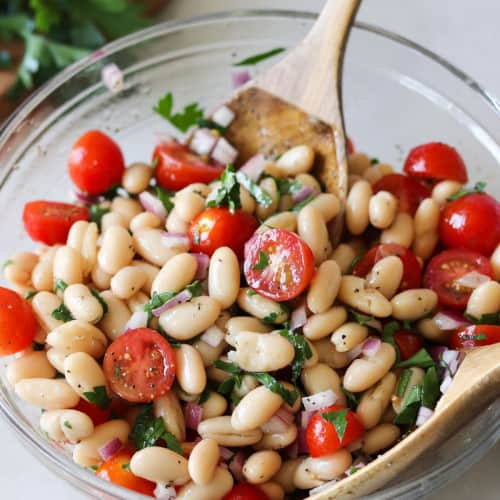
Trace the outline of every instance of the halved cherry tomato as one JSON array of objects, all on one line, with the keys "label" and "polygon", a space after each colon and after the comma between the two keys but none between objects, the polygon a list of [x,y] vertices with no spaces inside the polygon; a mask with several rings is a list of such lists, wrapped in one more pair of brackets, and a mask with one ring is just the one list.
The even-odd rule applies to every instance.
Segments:
[{"label": "halved cherry tomato", "polygon": [[318,457],[332,453],[344,447],[348,444],[358,439],[364,435],[365,431],[363,424],[360,422],[356,414],[350,410],[347,410],[346,419],[347,425],[341,441],[334,425],[323,418],[322,414],[345,409],[342,406],[334,405],[317,411],[311,418],[306,429],[306,438],[307,446],[312,457]]},{"label": "halved cherry tomato", "polygon": [[29,303],[14,291],[0,286],[0,356],[10,355],[23,350],[30,346],[36,334],[37,328],[37,321]]},{"label": "halved cherry tomato", "polygon": [[450,347],[453,349],[469,349],[482,346],[489,345],[500,342],[500,326],[492,325],[472,325],[453,332],[450,338]]},{"label": "halved cherry tomato", "polygon": [[224,170],[224,166],[206,164],[201,158],[190,152],[188,148],[178,143],[173,142],[158,145],[153,152],[153,162],[157,162],[155,173],[159,185],[165,189],[177,191],[193,183],[199,182],[204,183],[209,183],[219,178]]},{"label": "halved cherry tomato", "polygon": [[154,491],[156,487],[156,483],[147,480],[134,475],[130,470],[130,463],[133,453],[127,449],[123,449],[100,465],[95,474],[103,479],[137,492],[149,496],[154,497]]},{"label": "halved cherry tomato", "polygon": [[98,406],[85,400],[86,399],[81,398],[78,403],[73,409],[80,411],[84,413],[89,416],[95,426],[99,425],[108,421],[111,417],[111,408],[102,409]]},{"label": "halved cherry tomato", "polygon": [[68,165],[70,177],[76,186],[82,191],[94,195],[103,194],[115,185],[120,183],[125,167],[123,155],[119,146],[109,136],[98,130],[91,130],[82,135],[73,146],[70,155]]},{"label": "halved cherry tomato", "polygon": [[41,242],[47,245],[52,245],[61,243],[65,243],[71,226],[77,221],[82,220],[88,220],[89,216],[87,208],[67,203],[44,201],[33,201],[28,203],[24,206],[23,215],[23,219],[24,227],[28,235],[35,241]]},{"label": "halved cherry tomato", "polygon": [[415,147],[409,152],[404,165],[404,171],[409,175],[418,178],[437,181],[444,180],[454,180],[463,183],[467,183],[468,179],[466,167],[462,158],[456,149],[444,143],[438,142],[432,142]]},{"label": "halved cherry tomato", "polygon": [[371,248],[353,268],[352,273],[357,276],[366,277],[371,270],[375,263],[384,258],[390,256],[397,256],[402,260],[403,266],[403,275],[399,289],[401,291],[420,287],[421,277],[421,267],[415,255],[408,249],[400,245],[393,243],[386,244],[381,244]]},{"label": "halved cherry tomato", "polygon": [[251,215],[237,209],[233,214],[226,208],[211,208],[204,211],[192,221],[189,230],[189,235],[192,243],[191,250],[194,252],[201,252],[211,256],[217,248],[224,246],[230,247],[237,255],[240,261],[243,257],[245,243],[252,235],[258,227],[257,220]]},{"label": "halved cherry tomato", "polygon": [[256,486],[252,484],[248,483],[241,483],[234,486],[231,491],[224,496],[222,500],[269,500],[269,497],[260,489]]},{"label": "halved cherry tomato", "polygon": [[399,199],[399,211],[414,215],[416,210],[423,199],[430,197],[430,190],[425,186],[413,178],[400,174],[395,173],[384,176],[373,185],[374,194],[380,191],[387,191],[391,193]]},{"label": "halved cherry tomato", "polygon": [[295,233],[281,229],[272,229],[261,233],[257,233],[246,243],[245,248],[244,273],[249,286],[261,294],[273,300],[284,301],[297,297],[306,289],[312,278],[314,271],[314,257],[311,250]]},{"label": "halved cherry tomato", "polygon": [[500,204],[492,197],[483,193],[478,193],[464,196],[447,204],[441,212],[439,231],[440,238],[446,247],[453,248],[463,248],[481,253],[486,256],[490,256],[500,241]]},{"label": "halved cherry tomato", "polygon": [[423,348],[424,345],[422,337],[411,332],[403,330],[399,330],[394,333],[394,339],[399,349],[402,359],[406,360],[410,358]]},{"label": "halved cherry tomato", "polygon": [[457,250],[445,250],[436,255],[430,260],[424,275],[424,286],[433,290],[437,293],[441,304],[456,309],[464,309],[473,289],[456,284],[456,280],[469,273],[474,271],[492,277],[492,267],[488,259],[479,253],[463,249]]},{"label": "halved cherry tomato", "polygon": [[106,378],[112,390],[120,397],[131,402],[148,402],[158,398],[168,392],[175,380],[175,353],[167,340],[154,330],[147,328],[137,328],[126,332],[115,340],[108,347],[105,354],[103,365]]}]

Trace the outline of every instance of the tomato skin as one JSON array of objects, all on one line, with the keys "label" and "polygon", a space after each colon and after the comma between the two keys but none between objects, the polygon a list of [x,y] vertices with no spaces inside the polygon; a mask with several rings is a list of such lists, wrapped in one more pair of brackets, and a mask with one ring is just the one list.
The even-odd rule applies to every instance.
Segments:
[{"label": "tomato skin", "polygon": [[440,239],[447,248],[463,248],[477,252],[490,257],[500,240],[500,204],[492,197],[483,193],[474,193],[462,197],[447,204],[441,212],[439,231]]},{"label": "tomato skin", "polygon": [[29,303],[14,291],[0,286],[0,356],[10,355],[23,350],[31,346],[37,330],[37,321]]},{"label": "tomato skin", "polygon": [[402,360],[406,360],[409,359],[425,346],[422,337],[418,335],[408,331],[403,330],[399,330],[394,333],[394,339],[399,349],[401,356]]},{"label": "tomato skin", "polygon": [[380,191],[387,191],[391,193],[399,199],[399,211],[414,215],[421,201],[426,198],[430,197],[431,194],[429,189],[415,179],[401,174],[389,174],[384,176],[373,185],[373,192],[376,193]]},{"label": "tomato skin", "polygon": [[203,212],[192,221],[189,230],[189,234],[191,241],[191,251],[204,253],[210,256],[214,253],[217,248],[224,246],[230,247],[236,254],[240,260],[243,258],[245,244],[258,227],[258,223],[255,217],[240,210],[236,210],[233,214],[226,208],[209,208]]},{"label": "tomato skin", "polygon": [[[314,273],[314,257],[310,248],[294,233],[281,229],[272,229],[261,233],[257,233],[249,240],[245,246],[244,274],[249,286],[264,296],[277,301],[285,301],[296,297],[304,291],[311,281]],[[263,269],[255,269],[263,253],[270,263]]]},{"label": "tomato skin", "polygon": [[106,378],[112,390],[123,399],[132,402],[149,402],[160,397],[170,390],[175,378],[175,353],[167,340],[154,330],[147,328],[138,328],[129,330],[115,340],[108,346],[104,358],[103,367]]},{"label": "tomato skin", "polygon": [[346,136],[346,140],[347,152],[349,155],[354,153],[355,152],[355,148],[353,143],[350,137]]},{"label": "tomato skin", "polygon": [[500,326],[494,325],[472,325],[452,332],[449,343],[451,349],[469,349],[482,346],[494,344],[500,342]]},{"label": "tomato skin", "polygon": [[259,488],[255,485],[248,483],[239,483],[234,486],[231,491],[224,496],[222,500],[269,500],[269,497]]},{"label": "tomato skin", "polygon": [[153,152],[153,161],[157,163],[155,174],[157,180],[160,186],[168,190],[172,190],[176,191],[182,189],[190,184],[198,182],[205,183],[209,183],[219,178],[224,170],[224,166],[207,164],[200,158],[194,154],[186,147],[177,143],[173,142],[158,145]]},{"label": "tomato skin", "polygon": [[100,465],[95,474],[105,480],[145,495],[154,497],[154,491],[156,487],[156,483],[150,481],[136,476],[129,470],[127,470],[127,466],[130,462],[133,454],[132,451],[123,449]]},{"label": "tomato skin", "polygon": [[73,146],[69,156],[68,167],[70,176],[74,184],[82,191],[94,195],[103,194],[113,186],[120,183],[125,167],[123,155],[118,145],[109,136],[98,130],[90,130],[81,136]]},{"label": "tomato skin", "polygon": [[474,271],[492,277],[493,272],[491,264],[488,259],[479,253],[463,249],[455,249],[453,250],[445,250],[434,256],[429,262],[425,271],[423,280],[424,286],[433,290],[438,294],[439,302],[443,305],[455,309],[463,310],[466,306],[471,293],[472,289],[461,287],[455,284],[455,280],[468,273]]},{"label": "tomato skin", "polygon": [[67,203],[55,202],[38,200],[26,203],[23,212],[23,222],[25,230],[32,240],[43,243],[50,246],[57,244],[65,244],[70,228],[76,221],[89,219],[89,214],[87,208]]},{"label": "tomato skin", "polygon": [[403,291],[408,289],[419,288],[421,281],[421,267],[415,255],[408,249],[400,245],[392,243],[377,245],[368,250],[361,260],[353,267],[352,274],[361,277],[366,277],[371,270],[375,263],[384,258],[392,255],[397,256],[402,260],[403,266],[403,275],[399,290]]},{"label": "tomato skin", "polygon": [[111,408],[102,409],[98,406],[85,400],[86,399],[81,398],[78,403],[73,409],[80,411],[84,413],[89,416],[95,426],[99,425],[106,422],[110,420],[111,416]]},{"label": "tomato skin", "polygon": [[432,142],[415,147],[409,152],[404,165],[404,171],[412,177],[437,181],[444,180],[454,180],[464,184],[468,182],[468,177],[466,167],[462,158],[456,149],[444,143],[438,142]]},{"label": "tomato skin", "polygon": [[365,432],[365,428],[353,411],[348,410],[346,417],[347,425],[342,441],[340,442],[334,425],[323,418],[321,414],[344,409],[342,406],[334,405],[317,411],[311,418],[306,429],[306,441],[309,452],[312,457],[320,457],[334,452],[342,448],[363,436]]}]

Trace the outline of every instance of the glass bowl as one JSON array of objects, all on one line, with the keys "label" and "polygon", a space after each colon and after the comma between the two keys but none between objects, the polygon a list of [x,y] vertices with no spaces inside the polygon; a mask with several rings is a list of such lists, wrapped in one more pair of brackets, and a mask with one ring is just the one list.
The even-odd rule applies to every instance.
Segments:
[{"label": "glass bowl", "polygon": [[[307,33],[315,18],[314,14],[280,11],[240,11],[166,23],[119,40],[67,69],[38,91],[4,126],[0,141],[0,227],[1,238],[0,259],[5,260],[17,250],[34,248],[22,230],[21,215],[24,202],[34,199],[67,200],[70,186],[65,163],[74,140],[87,129],[100,128],[116,138],[123,149],[128,163],[150,158],[158,133],[174,132],[152,109],[159,97],[169,90],[174,94],[176,109],[196,100],[209,110],[232,93],[230,73],[232,64],[247,56],[277,47],[292,48]],[[455,145],[463,156],[474,179],[487,181],[491,192],[500,192],[500,177],[497,173],[500,156],[499,104],[490,94],[464,73],[432,53],[398,36],[367,24],[358,23],[353,30],[347,50],[343,87],[344,106],[347,130],[359,149],[398,167],[413,145],[433,140],[439,140]],[[500,437],[500,404],[498,400],[444,444],[440,446],[394,482],[370,498],[420,498],[458,475],[487,452]],[[2,365],[0,392],[0,411],[20,438],[46,466],[94,498],[138,498],[137,494],[101,480],[72,462],[67,452],[44,438],[38,428],[39,411],[28,407],[16,398],[6,381]],[[116,96],[102,85],[100,73],[103,65],[115,62],[125,74],[125,89]],[[273,63],[275,59],[260,64],[259,70]]]}]

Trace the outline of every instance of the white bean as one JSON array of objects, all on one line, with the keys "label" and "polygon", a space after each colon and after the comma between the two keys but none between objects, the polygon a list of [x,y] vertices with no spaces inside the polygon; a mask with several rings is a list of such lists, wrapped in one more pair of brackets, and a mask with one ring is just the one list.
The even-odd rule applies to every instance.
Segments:
[{"label": "white bean", "polygon": [[284,489],[285,493],[291,493],[295,490],[295,486],[293,482],[293,478],[296,470],[303,459],[301,458],[296,458],[283,461],[280,469],[277,474],[273,477],[273,481],[275,481]]},{"label": "white bean", "polygon": [[310,171],[314,162],[314,151],[309,145],[299,145],[294,147],[293,147],[281,155],[281,157],[277,160],[276,165],[281,172],[286,176],[295,176],[302,173],[306,173]]},{"label": "white bean", "polygon": [[109,339],[114,340],[124,332],[125,326],[130,318],[131,314],[129,309],[123,301],[115,296],[111,291],[105,291],[100,294],[101,296],[106,303],[109,311],[104,315],[103,319],[99,322],[99,326]]},{"label": "white bean", "polygon": [[145,284],[143,285],[142,290],[149,295],[151,295],[152,286],[153,282],[160,270],[161,269],[156,266],[141,260],[135,260],[130,264],[134,267],[139,268],[146,273],[147,277]]},{"label": "white bean", "polygon": [[249,483],[254,484],[262,484],[271,479],[279,470],[281,466],[281,457],[276,451],[268,450],[262,450],[254,453],[248,457],[243,466],[242,473]]},{"label": "white bean", "polygon": [[164,483],[172,485],[183,485],[189,481],[188,462],[184,457],[169,449],[157,446],[150,446],[134,453],[130,462],[130,468],[133,474],[137,476],[151,481]]},{"label": "white bean", "polygon": [[64,361],[64,366],[66,381],[73,389],[77,393],[84,399],[90,401],[86,394],[94,392],[95,388],[102,386],[106,387],[106,380],[101,366],[88,354],[83,352],[71,353]]},{"label": "white bean", "polygon": [[142,229],[156,229],[162,227],[162,220],[156,215],[150,212],[143,212],[133,217],[134,218],[130,221],[129,228],[133,234]]},{"label": "white bean", "polygon": [[181,253],[170,258],[156,276],[152,284],[151,293],[178,292],[184,288],[193,281],[197,270],[197,260],[192,254],[186,253]]},{"label": "white bean", "polygon": [[298,234],[311,249],[315,259],[315,263],[318,265],[326,259],[331,250],[331,244],[329,238],[328,231],[324,220],[319,210],[313,207],[308,204],[300,210],[297,221],[298,227]]},{"label": "white bean", "polygon": [[417,237],[414,241],[412,245],[412,251],[417,257],[421,259],[426,260],[432,256],[439,240],[439,233],[436,231],[429,231]]},{"label": "white bean", "polygon": [[359,175],[363,175],[364,172],[371,167],[371,161],[369,157],[363,153],[353,153],[348,156],[349,172]]},{"label": "white bean", "polygon": [[272,228],[276,228],[283,229],[290,231],[295,232],[297,228],[297,215],[295,212],[291,212],[284,211],[275,214],[266,219],[262,225],[257,229],[257,232],[262,233],[267,231]]},{"label": "white bean", "polygon": [[99,301],[90,291],[88,287],[82,284],[71,284],[64,291],[64,303],[73,317],[77,320],[81,320],[90,323],[96,323],[103,317],[104,313],[103,307]]},{"label": "white bean", "polygon": [[488,281],[483,283],[473,290],[468,300],[467,305],[466,312],[479,320],[483,315],[496,313],[500,311],[500,283],[493,281]]},{"label": "white bean", "polygon": [[250,331],[258,333],[264,333],[272,331],[271,327],[263,323],[259,319],[248,316],[234,316],[230,318],[226,324],[226,329],[228,334],[233,334],[238,333],[242,331]]},{"label": "white bean", "polygon": [[20,398],[34,406],[48,410],[70,408],[74,407],[79,402],[79,396],[65,380],[59,379],[31,378],[22,380],[16,383],[15,388],[15,392]]},{"label": "white bean", "polygon": [[182,389],[189,394],[200,394],[204,389],[206,385],[206,374],[202,358],[197,350],[192,346],[188,344],[182,344],[175,350],[176,362],[176,377],[179,384]]},{"label": "white bean", "polygon": [[401,432],[398,426],[388,423],[383,423],[365,433],[363,437],[363,444],[362,451],[368,455],[375,455],[384,450],[394,445],[400,437]]},{"label": "white bean", "polygon": [[222,467],[218,467],[216,470],[212,479],[209,483],[199,485],[194,482],[189,482],[180,489],[176,496],[176,500],[219,500],[229,493],[233,486],[234,482],[233,477],[229,471]]},{"label": "white bean", "polygon": [[342,277],[338,298],[346,304],[366,314],[378,317],[385,317],[390,316],[392,309],[391,304],[379,291],[366,287],[367,283],[363,278],[348,275]]},{"label": "white bean", "polygon": [[400,286],[403,275],[403,264],[400,258],[396,256],[389,256],[383,258],[374,264],[373,268],[367,276],[366,280],[368,287],[377,290],[388,299],[391,299],[395,294]]},{"label": "white bean", "polygon": [[337,263],[333,260],[326,260],[318,268],[310,284],[307,296],[307,306],[314,314],[324,313],[331,308],[337,296],[340,287],[341,279],[341,271]]},{"label": "white bean", "polygon": [[53,268],[53,274],[54,280],[61,280],[68,284],[81,283],[83,279],[82,259],[79,252],[68,246],[63,246],[58,249],[54,257]]},{"label": "white bean", "polygon": [[31,281],[32,272],[39,262],[39,257],[37,254],[28,252],[19,252],[13,256],[5,263],[3,267],[5,278],[12,284],[24,286],[28,285]]},{"label": "white bean", "polygon": [[425,318],[418,321],[417,325],[417,329],[420,334],[426,339],[439,344],[447,344],[451,333],[450,331],[445,331],[440,329],[438,325],[435,323],[434,318]]},{"label": "white bean", "polygon": [[274,413],[276,413],[283,403],[283,400],[281,396],[271,391],[264,386],[259,386],[251,391],[241,399],[234,409],[231,418],[231,424],[234,429],[242,431],[255,429],[260,427],[271,418]]},{"label": "white bean", "polygon": [[[133,236],[133,241],[136,252],[149,263],[161,267],[171,258],[178,253],[187,252],[189,246],[179,241],[178,245],[174,247],[167,247],[164,243],[163,231],[156,229],[144,228],[136,231]],[[169,217],[175,212],[173,212],[169,216]]]},{"label": "white bean", "polygon": [[128,299],[137,293],[144,285],[147,279],[147,275],[141,268],[134,266],[127,266],[120,269],[113,277],[110,282],[111,290],[115,296],[121,299]]},{"label": "white bean", "polygon": [[425,376],[425,372],[422,368],[418,367],[412,367],[408,369],[410,375],[405,387],[404,392],[402,396],[397,395],[393,395],[392,400],[392,406],[395,412],[398,414],[406,407],[405,403],[409,397],[412,392],[413,387],[422,386]]},{"label": "white bean", "polygon": [[498,244],[496,248],[492,254],[490,258],[490,260],[493,270],[493,276],[495,280],[500,281],[500,244]]},{"label": "white bean", "polygon": [[149,296],[144,293],[140,291],[134,295],[127,300],[126,302],[127,306],[132,313],[139,311],[142,311],[145,303],[149,300]]},{"label": "white bean", "polygon": [[288,318],[288,312],[281,307],[280,304],[253,292],[250,288],[241,288],[237,298],[237,302],[240,308],[255,317],[270,323],[279,324],[284,323]]},{"label": "white bean", "polygon": [[379,191],[370,198],[369,205],[369,215],[370,223],[375,227],[381,229],[386,229],[392,224],[396,216],[398,207],[398,200],[392,193],[385,191]]},{"label": "white bean", "polygon": [[101,219],[101,230],[103,234],[112,227],[121,227],[127,230],[128,226],[126,217],[119,213],[110,211],[104,214]]},{"label": "white bean", "polygon": [[112,275],[106,272],[100,267],[98,263],[92,268],[91,277],[93,282],[99,290],[104,290],[109,288],[110,286]]},{"label": "white bean", "polygon": [[410,289],[402,292],[394,296],[391,301],[393,315],[396,319],[414,321],[432,312],[438,302],[437,294],[433,290],[425,289]]},{"label": "white bean", "polygon": [[395,243],[408,248],[410,247],[414,239],[414,224],[412,216],[408,213],[400,212],[396,216],[390,227],[382,231],[380,238],[380,243]]},{"label": "white bean", "polygon": [[47,359],[49,362],[59,373],[64,374],[64,361],[66,354],[53,348],[51,348],[46,351]]},{"label": "white bean", "polygon": [[53,366],[49,363],[45,351],[33,351],[13,360],[8,365],[5,373],[8,382],[12,387],[18,382],[25,379],[36,378],[43,378],[50,379],[55,376],[56,372]]},{"label": "white bean", "polygon": [[372,165],[369,169],[365,170],[364,175],[363,173],[363,178],[367,181],[372,185],[383,177],[392,173],[393,173],[394,169],[390,165],[383,163],[377,163],[379,164]]},{"label": "white bean", "polygon": [[80,411],[70,409],[61,412],[59,416],[59,421],[61,429],[66,439],[71,443],[76,443],[90,436],[94,430],[94,425],[90,417],[86,414]]},{"label": "white bean", "polygon": [[346,352],[351,350],[365,340],[368,335],[368,328],[355,322],[348,322],[343,325],[332,334],[331,341],[335,346],[336,350],[339,352]]},{"label": "white bean", "polygon": [[265,219],[269,217],[277,211],[279,200],[279,193],[278,188],[275,181],[272,177],[267,177],[260,181],[259,186],[270,196],[272,200],[271,204],[267,208],[260,204],[257,204],[256,210],[256,214],[259,219]]},{"label": "white bean", "polygon": [[203,438],[211,438],[217,441],[221,446],[242,447],[255,444],[261,439],[263,434],[260,429],[256,429],[245,431],[239,431],[233,428],[231,422],[231,416],[221,416],[203,420],[198,426],[198,433]]},{"label": "white bean", "polygon": [[341,380],[338,374],[334,370],[324,363],[319,363],[309,368],[303,369],[301,375],[301,380],[308,395],[314,394],[328,390],[332,390],[337,395],[337,404],[345,405],[346,401],[345,396],[341,388]]},{"label": "white bean", "polygon": [[185,440],[186,434],[184,414],[178,398],[174,391],[168,391],[165,395],[154,400],[153,405],[155,417],[161,417],[163,421],[166,430],[170,432],[181,442]]},{"label": "white bean", "polygon": [[314,347],[318,353],[318,362],[324,363],[330,367],[336,369],[343,368],[347,366],[351,361],[349,357],[348,352],[338,352],[333,344],[331,343],[329,338],[323,338],[323,339],[313,342]]},{"label": "white bean", "polygon": [[126,191],[132,194],[138,194],[147,189],[151,178],[154,172],[150,165],[138,162],[129,166],[125,171],[122,178],[122,185]]},{"label": "white bean", "polygon": [[308,318],[306,323],[303,327],[304,336],[310,340],[319,340],[326,337],[336,329],[342,325],[347,319],[347,312],[345,308],[340,306],[335,306],[322,313],[312,315]]},{"label": "white bean", "polygon": [[285,491],[281,485],[274,481],[268,481],[259,485],[259,489],[263,491],[265,495],[267,495],[268,500],[284,500],[285,496]]},{"label": "white bean", "polygon": [[177,193],[175,197],[175,210],[180,219],[185,222],[189,223],[203,211],[205,210],[205,198],[202,196],[192,191],[186,190],[182,190]]},{"label": "white bean", "polygon": [[336,261],[339,266],[341,271],[343,274],[347,273],[351,266],[354,259],[358,255],[355,249],[350,245],[346,243],[340,243],[335,249],[331,255],[330,258]]},{"label": "white bean", "polygon": [[432,197],[441,207],[447,202],[447,198],[459,192],[463,188],[462,184],[456,181],[450,180],[446,180],[438,183],[434,186],[432,193]]},{"label": "white bean", "polygon": [[31,276],[31,281],[36,290],[49,292],[53,290],[54,281],[53,274],[53,262],[59,246],[54,246],[49,248],[41,255],[37,264],[33,269]]},{"label": "white bean", "polygon": [[316,209],[316,210],[320,212],[325,222],[329,221],[339,214],[340,210],[340,202],[336,195],[329,193],[320,193],[307,204]]},{"label": "white bean", "polygon": [[67,245],[80,253],[82,260],[83,276],[87,276],[90,274],[96,263],[97,257],[97,251],[98,229],[97,224],[93,222],[79,221],[73,224],[68,235],[67,241]]},{"label": "white bean", "polygon": [[202,420],[220,416],[224,415],[226,411],[227,407],[227,401],[224,397],[219,394],[215,392],[210,392],[208,399],[202,403],[199,403],[202,408]]},{"label": "white bean", "polygon": [[119,197],[119,196],[112,199],[111,207],[112,213],[118,213],[124,218],[125,222],[125,226],[127,229],[133,217],[137,215],[143,211],[143,207],[141,205],[137,200],[131,198]]},{"label": "white bean", "polygon": [[98,253],[98,261],[101,268],[106,272],[112,275],[116,273],[123,267],[129,265],[133,258],[134,254],[134,247],[131,236],[125,228],[118,226],[112,226],[103,233],[102,245]]},{"label": "white bean", "polygon": [[351,189],[346,200],[345,215],[346,224],[347,228],[351,234],[358,235],[362,234],[368,226],[369,222],[369,202],[372,195],[372,189],[370,183],[364,180],[361,180],[354,185]]},{"label": "white bean", "polygon": [[237,298],[239,292],[240,278],[240,269],[238,259],[233,250],[228,247],[220,247],[215,251],[210,260],[208,280],[209,295],[220,303],[223,310],[233,305]]},{"label": "white bean", "polygon": [[61,427],[59,418],[64,410],[50,410],[42,413],[40,417],[40,429],[45,433],[48,438],[58,442],[63,442],[66,438],[63,432]]},{"label": "white bean", "polygon": [[199,485],[204,485],[210,482],[214,477],[220,457],[219,445],[214,439],[203,439],[194,446],[189,457],[188,464],[188,471],[190,476],[195,483]]}]

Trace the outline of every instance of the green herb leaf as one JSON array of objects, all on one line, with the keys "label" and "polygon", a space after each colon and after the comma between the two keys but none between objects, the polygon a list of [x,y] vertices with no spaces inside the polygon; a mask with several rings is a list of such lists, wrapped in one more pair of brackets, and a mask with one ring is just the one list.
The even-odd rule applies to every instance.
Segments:
[{"label": "green herb leaf", "polygon": [[440,394],[440,390],[439,379],[437,373],[436,367],[432,366],[426,372],[423,382],[422,393],[422,405],[427,408],[434,409],[436,403],[438,399]]},{"label": "green herb leaf", "polygon": [[322,413],[322,416],[325,420],[333,425],[337,433],[339,441],[342,442],[347,426],[347,417],[348,409],[342,409],[340,410],[332,411],[330,412]]},{"label": "green herb leaf", "polygon": [[36,294],[37,296],[38,291],[28,291],[30,292],[26,292],[25,297],[24,295],[25,300],[29,300],[35,296]]},{"label": "green herb leaf", "polygon": [[165,431],[160,438],[164,440],[167,447],[168,448],[182,456],[183,456],[183,453],[182,448],[179,442],[175,436],[171,433],[167,431]]},{"label": "green herb leaf", "polygon": [[312,194],[306,198],[302,201],[294,206],[292,209],[293,212],[298,212],[313,200],[317,195],[318,194]]},{"label": "green herb leaf", "polygon": [[131,472],[130,463],[126,463],[121,465],[122,469],[126,471]]},{"label": "green herb leaf", "polygon": [[103,309],[103,317],[108,311],[109,310],[107,302],[104,299],[99,292],[95,289],[91,288],[90,291],[92,295],[96,298],[101,305]]},{"label": "green herb leaf", "polygon": [[1,70],[8,69],[12,66],[12,58],[10,54],[7,50],[0,50],[0,68]]},{"label": "green herb leaf", "polygon": [[236,178],[239,184],[244,187],[257,202],[261,206],[267,208],[271,206],[273,202],[272,197],[263,189],[256,183],[252,180],[244,173],[240,171],[236,173]]},{"label": "green herb leaf", "polygon": [[54,293],[55,293],[60,290],[62,292],[64,292],[68,286],[68,285],[65,281],[61,279],[57,279],[54,283]]},{"label": "green herb leaf", "polygon": [[201,128],[205,128],[213,130],[217,130],[220,134],[224,134],[226,131],[226,127],[224,127],[209,119],[205,118],[200,118],[197,122],[197,126]]},{"label": "green herb leaf", "polygon": [[246,292],[246,293],[248,297],[253,297],[251,296],[257,295],[257,291],[256,293],[253,289],[249,288],[248,288]]},{"label": "green herb leaf", "polygon": [[273,376],[268,373],[256,373],[252,372],[251,375],[253,375],[261,384],[265,386],[271,391],[281,396],[286,403],[290,405],[293,405],[298,397],[298,393],[296,390],[292,391],[288,390],[277,381]]},{"label": "green herb leaf", "polygon": [[254,265],[252,267],[253,270],[262,270],[266,269],[269,264],[269,259],[266,253],[262,251],[259,251],[258,260],[258,262]]},{"label": "green herb leaf", "polygon": [[42,344],[35,341],[33,341],[32,344],[33,350],[36,351],[41,351],[45,350],[45,344]]},{"label": "green herb leaf", "polygon": [[74,319],[72,315],[64,303],[60,303],[62,304],[57,308],[52,311],[51,316],[56,319],[60,321],[66,322],[70,321]]},{"label": "green herb leaf", "polygon": [[2,267],[2,269],[4,269],[13,264],[15,262],[11,259],[9,259],[5,261]]},{"label": "green herb leaf", "polygon": [[106,214],[110,212],[110,208],[103,207],[102,208],[100,204],[94,204],[89,207],[89,213],[90,221],[96,223],[100,231],[101,227],[102,217]]},{"label": "green herb leaf", "polygon": [[382,337],[382,341],[391,345],[392,345],[395,350],[396,354],[396,364],[401,360],[401,356],[399,348],[394,339],[394,335],[396,331],[400,329],[400,324],[396,321],[391,321],[385,324],[383,328]]},{"label": "green herb leaf", "polygon": [[209,400],[211,392],[210,388],[207,386],[200,395],[198,400],[198,404],[201,405],[204,403]]},{"label": "green herb leaf", "polygon": [[99,468],[98,465],[93,465],[88,467],[86,467],[90,470],[94,472],[96,472],[98,469]]},{"label": "green herb leaf", "polygon": [[404,406],[398,415],[394,418],[394,423],[400,425],[409,425],[411,426],[415,424],[418,414],[419,409],[421,405],[422,393],[422,386],[413,386],[411,389],[409,394],[404,403]]},{"label": "green herb leaf", "polygon": [[301,190],[303,186],[301,183],[293,179],[285,178],[280,178],[272,177],[277,184],[280,195],[282,196],[295,193]]},{"label": "green herb leaf", "polygon": [[170,213],[173,209],[175,205],[174,204],[172,200],[174,196],[174,194],[167,191],[163,189],[159,186],[156,186],[155,191],[156,189],[156,195],[158,198],[162,203],[167,213]]},{"label": "green herb leaf", "polygon": [[342,390],[346,396],[349,408],[354,409],[352,410],[356,409],[359,403],[359,396],[358,396],[350,391],[342,387]]},{"label": "green herb leaf", "polygon": [[232,362],[227,362],[219,359],[214,361],[213,366],[216,368],[231,374],[239,374],[243,373],[243,371],[237,364]]},{"label": "green herb leaf", "polygon": [[65,420],[63,424],[66,428],[72,429],[72,427],[69,421]]},{"label": "green herb leaf", "polygon": [[495,313],[483,314],[479,319],[467,313],[464,313],[464,317],[471,321],[472,323],[477,324],[500,325],[500,311]]},{"label": "green herb leaf", "polygon": [[486,182],[481,181],[476,183],[472,189],[465,188],[452,195],[447,198],[447,201],[453,201],[458,199],[469,194],[482,193],[484,193],[485,188],[487,184],[486,183]]},{"label": "green herb leaf", "polygon": [[487,334],[484,333],[474,334],[474,340],[478,341],[482,341],[487,339],[488,338]]},{"label": "green herb leaf", "polygon": [[295,383],[299,377],[303,367],[307,360],[311,358],[313,354],[309,344],[303,335],[293,333],[286,329],[278,331],[280,335],[288,340],[293,346],[295,350],[295,355],[291,365],[292,373],[292,382]]},{"label": "green herb leaf", "polygon": [[99,408],[104,409],[108,408],[109,404],[111,403],[111,399],[109,397],[105,386],[95,386],[92,392],[84,392],[83,395],[88,401],[98,406]]},{"label": "green herb leaf", "polygon": [[264,60],[272,57],[285,51],[285,48],[276,48],[269,51],[251,56],[233,64],[233,66],[244,66],[255,65],[260,62]]},{"label": "green herb leaf", "polygon": [[148,322],[150,321],[153,315],[152,312],[153,310],[162,306],[166,302],[172,298],[177,295],[177,292],[164,292],[159,295],[155,290],[150,300],[145,303],[143,307],[143,310],[148,313]]},{"label": "green herb leaf", "polygon": [[202,295],[203,291],[201,286],[201,282],[200,280],[196,280],[190,284],[185,287],[185,291],[186,289],[191,295],[191,297],[197,297],[201,295]]},{"label": "green herb leaf", "polygon": [[365,325],[370,322],[375,320],[376,319],[372,316],[368,316],[358,312],[351,308],[348,308],[348,311],[354,321],[355,321],[361,325]]},{"label": "green herb leaf", "polygon": [[427,368],[435,366],[435,362],[424,347],[413,356],[407,360],[399,363],[396,366],[396,368],[419,367],[423,368]]},{"label": "green herb leaf", "polygon": [[266,324],[272,325],[276,323],[276,319],[278,318],[278,313],[274,312],[271,312],[271,313],[263,318],[262,321],[263,322]]},{"label": "green herb leaf", "polygon": [[396,394],[399,398],[403,397],[411,377],[411,370],[407,369],[406,369],[402,372],[396,392]]},{"label": "green herb leaf", "polygon": [[375,158],[372,158],[370,162],[370,163],[372,166],[377,164],[379,163],[379,159]]},{"label": "green herb leaf", "polygon": [[346,273],[347,274],[352,274],[352,271],[357,264],[363,259],[364,255],[365,254],[360,254],[356,256],[355,256],[353,260],[352,260]]},{"label": "green herb leaf", "polygon": [[153,109],[159,114],[167,120],[175,127],[182,132],[187,132],[191,126],[196,125],[199,119],[203,118],[204,110],[200,108],[198,103],[194,102],[187,105],[183,108],[182,112],[173,113],[173,108],[174,102],[172,93],[170,91],[161,98]]},{"label": "green herb leaf", "polygon": [[348,474],[351,475],[355,473],[360,470],[360,467],[352,466],[349,469],[349,470]]},{"label": "green herb leaf", "polygon": [[240,193],[240,185],[237,180],[236,174],[233,165],[228,164],[221,176],[221,186],[218,188],[216,198],[208,202],[206,206],[209,207],[221,207],[223,206],[228,207],[230,212],[234,213],[236,209],[241,208]]}]

